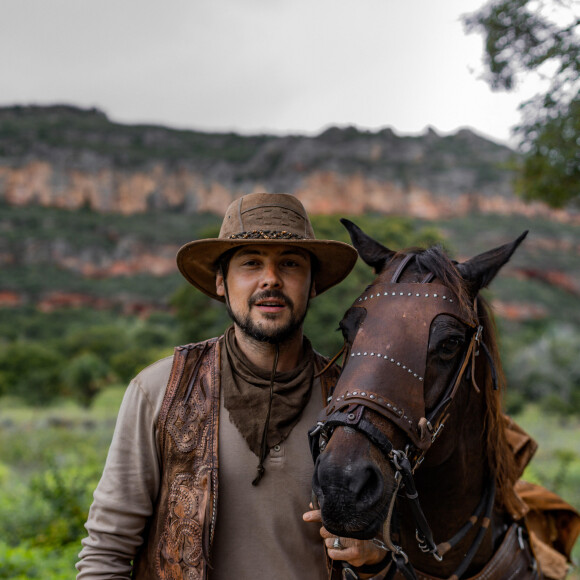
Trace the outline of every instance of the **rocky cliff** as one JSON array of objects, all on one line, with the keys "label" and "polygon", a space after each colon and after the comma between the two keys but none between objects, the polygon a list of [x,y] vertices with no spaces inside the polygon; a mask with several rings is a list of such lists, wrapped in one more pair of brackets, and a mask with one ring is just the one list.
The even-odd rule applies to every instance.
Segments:
[{"label": "rocky cliff", "polygon": [[97,109],[85,110],[63,105],[48,107],[0,107],[0,200],[11,205],[37,204],[70,209],[85,207],[101,212],[132,214],[156,209],[192,213],[208,212],[221,214],[233,198],[252,191],[281,191],[294,193],[312,213],[339,213],[351,215],[369,211],[429,218],[459,216],[474,209],[482,212],[540,214],[570,220],[570,214],[552,212],[540,204],[526,205],[512,194],[514,152],[466,130],[442,137],[432,130],[421,136],[403,138],[388,128],[378,132],[360,131],[354,128],[331,128],[315,137],[223,134],[176,130],[157,126],[115,124]]}]

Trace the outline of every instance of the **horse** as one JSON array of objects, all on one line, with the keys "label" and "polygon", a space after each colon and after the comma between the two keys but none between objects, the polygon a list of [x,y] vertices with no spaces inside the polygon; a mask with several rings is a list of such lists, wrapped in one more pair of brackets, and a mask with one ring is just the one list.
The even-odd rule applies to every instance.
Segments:
[{"label": "horse", "polygon": [[475,577],[479,579],[542,579],[529,544],[527,530],[521,521],[522,507],[513,485],[522,473],[507,439],[501,400],[504,379],[500,362],[493,315],[480,290],[487,287],[527,235],[527,231],[513,241],[458,264],[439,247],[393,251],[367,235],[350,220],[341,219],[362,259],[377,276],[347,311],[339,325],[344,337],[343,367],[335,389],[318,422],[309,434],[315,465],[312,486],[325,528],[337,536],[372,540],[385,549],[385,559],[377,569],[387,569],[386,578],[427,579]]}]

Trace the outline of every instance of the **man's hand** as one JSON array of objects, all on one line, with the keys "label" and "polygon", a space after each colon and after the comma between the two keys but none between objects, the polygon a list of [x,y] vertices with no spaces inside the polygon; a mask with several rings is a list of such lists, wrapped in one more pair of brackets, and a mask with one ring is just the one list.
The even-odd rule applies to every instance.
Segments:
[{"label": "man's hand", "polygon": [[[347,562],[356,567],[375,564],[383,560],[386,554],[385,550],[381,548],[373,542],[369,540],[360,540],[340,537],[339,542],[342,547],[337,549],[333,547],[337,537],[329,532],[323,527],[321,527],[320,534],[324,540],[328,555],[333,560],[342,560]],[[317,522],[322,523],[321,513],[320,510],[312,510],[303,514],[303,520],[307,522]]]}]

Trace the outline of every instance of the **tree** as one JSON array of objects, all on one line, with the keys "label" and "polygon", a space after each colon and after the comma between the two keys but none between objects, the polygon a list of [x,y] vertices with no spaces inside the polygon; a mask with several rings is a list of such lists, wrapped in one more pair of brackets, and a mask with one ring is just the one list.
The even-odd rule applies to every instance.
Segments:
[{"label": "tree", "polygon": [[62,373],[63,380],[68,389],[70,394],[83,406],[88,408],[99,391],[109,382],[107,379],[110,372],[110,368],[98,355],[93,352],[81,352],[67,363],[64,367]]},{"label": "tree", "polygon": [[4,346],[0,351],[0,395],[12,395],[20,398],[29,404],[35,406],[44,405],[62,394],[64,390],[60,374],[65,359],[61,353],[49,346],[40,343],[19,341]]},{"label": "tree", "polygon": [[517,394],[522,401],[537,401],[550,411],[563,416],[574,415],[580,413],[580,359],[578,355],[580,348],[580,332],[572,326],[556,324],[548,328],[535,340],[526,346],[508,354],[505,367],[507,379],[511,389]]},{"label": "tree", "polygon": [[463,18],[469,32],[478,32],[485,36],[485,64],[487,71],[486,80],[493,89],[512,91],[523,74],[533,73],[541,75],[549,82],[547,90],[521,105],[522,123],[513,129],[520,142],[523,158],[516,184],[517,191],[527,200],[543,200],[554,207],[561,207],[571,202],[580,204],[580,19],[578,15],[578,0],[491,0],[478,11]]}]

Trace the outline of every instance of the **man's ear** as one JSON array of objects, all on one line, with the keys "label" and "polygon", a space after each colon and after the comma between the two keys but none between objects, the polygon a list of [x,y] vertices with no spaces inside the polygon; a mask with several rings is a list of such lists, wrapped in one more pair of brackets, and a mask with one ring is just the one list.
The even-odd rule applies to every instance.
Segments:
[{"label": "man's ear", "polygon": [[225,297],[226,294],[225,289],[224,277],[221,273],[217,273],[216,276],[216,294],[219,296]]},{"label": "man's ear", "polygon": [[315,283],[316,282],[312,281],[310,292],[310,298],[314,298],[316,296],[316,292]]}]

